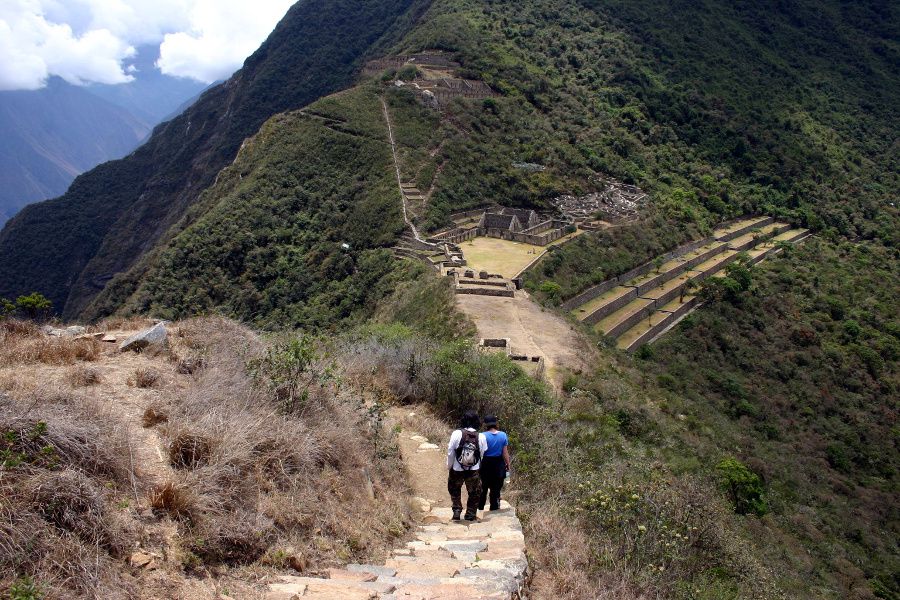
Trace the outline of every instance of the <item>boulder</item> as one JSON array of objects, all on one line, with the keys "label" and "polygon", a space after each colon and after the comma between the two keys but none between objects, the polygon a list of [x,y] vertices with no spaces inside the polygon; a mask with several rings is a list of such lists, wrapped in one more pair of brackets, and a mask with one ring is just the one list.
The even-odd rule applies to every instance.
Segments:
[{"label": "boulder", "polygon": [[165,322],[161,322],[147,330],[136,334],[126,339],[120,346],[120,351],[124,352],[129,350],[136,351],[140,351],[150,346],[165,346],[167,338],[167,331],[165,326]]}]

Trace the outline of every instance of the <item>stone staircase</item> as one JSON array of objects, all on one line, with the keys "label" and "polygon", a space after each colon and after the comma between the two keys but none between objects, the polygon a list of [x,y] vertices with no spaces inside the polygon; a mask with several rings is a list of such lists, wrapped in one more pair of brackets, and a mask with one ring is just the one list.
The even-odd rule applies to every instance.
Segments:
[{"label": "stone staircase", "polygon": [[[384,564],[350,564],[342,568],[330,569],[318,576],[282,576],[268,586],[265,600],[298,600],[306,598],[325,600],[455,600],[462,599],[517,600],[523,597],[528,570],[522,527],[512,506],[502,499],[498,511],[480,511],[481,517],[473,522],[451,520],[452,512],[448,506],[438,506],[447,500],[412,499],[421,511],[420,525],[416,528],[414,539],[393,550]],[[446,495],[445,457],[440,447],[418,434],[402,430],[399,441],[404,462],[416,472],[440,473],[431,484],[423,484],[424,475],[412,482],[419,492],[431,496],[438,494]],[[429,490],[420,490],[423,485]]]},{"label": "stone staircase", "polygon": [[751,265],[759,262],[778,250],[782,243],[798,243],[810,235],[806,229],[795,229],[770,217],[753,217],[736,221],[717,229],[711,237],[682,247],[661,257],[666,260],[643,265],[625,275],[593,287],[563,305],[578,319],[598,332],[615,339],[619,348],[632,351],[662,334],[683,316],[697,307],[697,298],[692,292],[705,278],[724,275],[724,268],[744,253],[749,257]]},{"label": "stone staircase", "polygon": [[417,529],[416,539],[393,551],[384,565],[351,564],[342,569],[328,569],[327,578],[292,576],[282,576],[277,583],[270,584],[265,600],[291,600],[305,598],[316,598],[322,600],[453,600],[460,599],[509,600],[519,598],[524,588],[528,564],[524,551],[524,538],[519,521],[510,505],[501,500],[501,510],[486,512],[478,522],[450,521],[451,509],[442,507],[431,508]]}]

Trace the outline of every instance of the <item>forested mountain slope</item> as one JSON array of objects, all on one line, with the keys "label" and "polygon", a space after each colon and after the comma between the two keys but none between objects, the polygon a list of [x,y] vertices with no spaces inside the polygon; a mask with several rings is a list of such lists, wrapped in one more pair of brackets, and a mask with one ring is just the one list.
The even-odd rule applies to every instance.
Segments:
[{"label": "forested mountain slope", "polygon": [[122,157],[134,149],[151,130],[150,124],[126,110],[58,78],[52,78],[45,89],[33,91],[8,91],[0,93],[0,227],[27,203],[57,196],[64,192],[75,176],[109,159]]},{"label": "forested mountain slope", "polygon": [[15,296],[25,290],[42,290],[65,315],[77,315],[114,274],[128,269],[163,236],[214,179],[218,171],[233,160],[239,145],[271,115],[287,109],[299,107],[351,83],[362,58],[392,27],[402,31],[404,15],[417,5],[411,0],[402,0],[363,4],[349,0],[302,0],[292,8],[263,45],[230,80],[206,92],[188,111],[159,127],[144,146],[124,160],[107,163],[78,178],[63,197],[27,208],[0,231],[0,296]]},{"label": "forested mountain slope", "polygon": [[[135,155],[82,176],[64,197],[26,210],[0,234],[0,296],[39,289],[65,305],[65,314],[94,318],[120,311],[171,317],[219,311],[267,329],[333,330],[371,314],[396,286],[393,313],[411,322],[424,313],[432,326],[449,313],[450,298],[437,303],[437,281],[424,293],[387,250],[404,229],[380,102],[384,99],[395,123],[403,178],[431,191],[421,228],[444,224],[448,213],[489,202],[545,207],[557,194],[595,191],[599,177],[614,177],[647,190],[650,204],[636,222],[582,237],[555,249],[527,275],[536,298],[553,303],[540,284],[553,282],[566,297],[708,231],[713,224],[745,213],[767,213],[812,229],[818,239],[747,274],[746,294],[711,301],[657,346],[629,358],[606,348],[596,371],[571,374],[558,398],[506,362],[444,339],[445,347],[398,329],[383,333],[384,359],[403,394],[429,399],[449,413],[471,405],[505,411],[519,447],[524,501],[535,507],[539,571],[564,573],[547,597],[599,597],[598,590],[624,598],[895,598],[900,591],[897,574],[897,339],[898,145],[898,6],[885,2],[679,2],[595,0],[435,0],[431,4],[301,1],[234,79],[208,92],[186,113],[163,127]],[[452,52],[464,76],[491,84],[499,98],[454,100],[435,112],[392,83],[394,74],[355,79],[363,58],[428,50]],[[415,380],[426,363],[435,387],[423,392]],[[522,162],[540,164],[545,170],[520,169]]]}]

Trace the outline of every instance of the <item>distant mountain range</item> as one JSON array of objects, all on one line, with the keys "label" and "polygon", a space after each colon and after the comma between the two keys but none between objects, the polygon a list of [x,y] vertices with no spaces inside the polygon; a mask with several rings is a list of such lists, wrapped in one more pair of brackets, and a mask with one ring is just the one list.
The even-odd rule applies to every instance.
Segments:
[{"label": "distant mountain range", "polygon": [[75,86],[59,78],[51,78],[41,90],[0,92],[0,226],[27,204],[63,194],[76,176],[103,162],[124,156],[136,148],[149,134],[153,126],[183,109],[186,102],[191,101],[207,86],[199,82],[166,76],[154,68],[155,48],[142,48],[135,58],[135,81],[122,85]]}]

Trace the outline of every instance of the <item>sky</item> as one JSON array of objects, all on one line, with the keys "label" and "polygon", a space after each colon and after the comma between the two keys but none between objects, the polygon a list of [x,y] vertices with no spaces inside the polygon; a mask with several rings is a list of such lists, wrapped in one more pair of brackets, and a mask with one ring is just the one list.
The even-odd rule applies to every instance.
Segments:
[{"label": "sky", "polygon": [[138,46],[151,45],[159,47],[160,57],[156,66],[167,75],[192,78],[205,83],[225,79],[241,66],[245,58],[258,48],[295,0],[0,0],[0,90],[32,90],[42,88],[50,76],[58,76],[75,85],[93,83],[116,84],[130,82],[135,76],[128,59],[134,56]]}]

